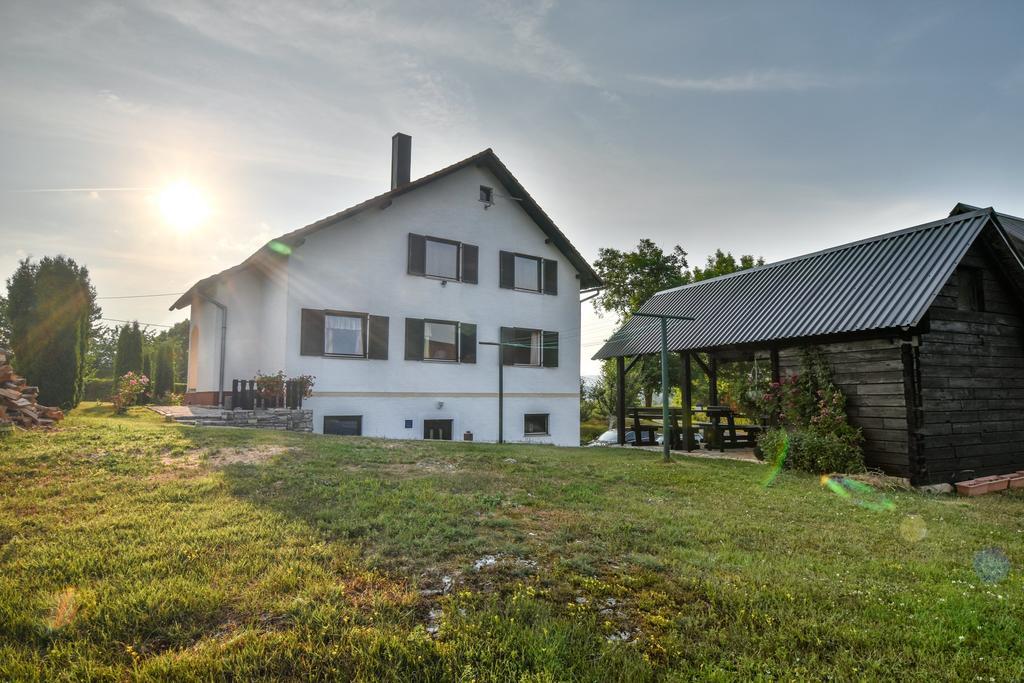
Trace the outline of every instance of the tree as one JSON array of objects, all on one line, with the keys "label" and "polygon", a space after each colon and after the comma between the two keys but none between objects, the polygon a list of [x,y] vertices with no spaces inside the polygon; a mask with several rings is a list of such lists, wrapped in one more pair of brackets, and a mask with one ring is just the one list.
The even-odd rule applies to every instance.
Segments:
[{"label": "tree", "polygon": [[36,264],[27,259],[22,260],[14,274],[7,281],[6,314],[10,331],[9,335],[17,369],[39,388],[46,401],[68,410],[81,400],[85,377],[85,359],[88,349],[90,327],[100,314],[95,302],[95,292],[89,279],[88,270],[66,256],[44,257]]},{"label": "tree", "polygon": [[138,322],[122,325],[119,331],[113,367],[115,380],[130,371],[139,374],[143,369],[143,337]]},{"label": "tree", "polygon": [[[605,290],[592,302],[599,315],[603,312],[614,312],[622,325],[647,301],[658,292],[763,264],[764,259],[742,254],[738,262],[732,254],[718,249],[714,255],[707,257],[705,267],[689,270],[686,251],[678,244],[667,253],[649,238],[640,240],[635,250],[626,252],[610,248],[602,248],[593,266],[605,284]],[[653,395],[661,389],[661,375],[660,358],[656,355],[643,357],[629,374],[638,377],[644,404],[649,407],[653,402]],[[676,353],[669,356],[669,376],[674,384],[681,373],[681,363]]]},{"label": "tree", "polygon": [[183,383],[187,381],[188,354],[190,327],[190,320],[183,320],[156,335],[155,341],[160,342],[169,341],[173,345],[175,376],[173,381]]},{"label": "tree", "polygon": [[153,358],[153,376],[151,386],[151,393],[153,397],[164,397],[173,391],[174,377],[174,351],[175,343],[171,339],[156,343]]},{"label": "tree", "polygon": [[689,283],[688,265],[686,259],[687,253],[677,244],[672,251],[667,253],[651,240],[642,238],[634,251],[624,252],[611,248],[600,248],[598,259],[592,264],[604,283],[604,288],[594,300],[593,304],[599,315],[604,311],[615,313],[622,324],[650,298],[659,291]]},{"label": "tree", "polygon": [[87,377],[102,379],[108,379],[114,377],[114,362],[119,336],[120,328],[98,325],[92,330],[86,368]]},{"label": "tree", "polygon": [[707,257],[704,269],[696,266],[692,269],[692,281],[700,281],[764,265],[764,258],[750,255],[741,255],[738,263],[730,252],[724,252],[720,249],[716,249],[715,254]]},{"label": "tree", "polygon": [[7,348],[10,344],[10,326],[7,314],[7,302],[6,297],[0,296],[0,347]]}]

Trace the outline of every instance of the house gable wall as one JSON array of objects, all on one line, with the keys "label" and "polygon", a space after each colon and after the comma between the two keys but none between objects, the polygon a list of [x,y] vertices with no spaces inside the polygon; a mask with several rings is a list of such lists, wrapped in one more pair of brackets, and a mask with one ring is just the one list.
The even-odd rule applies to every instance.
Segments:
[{"label": "house gable wall", "polygon": [[[921,389],[923,408],[922,443],[928,483],[939,483],[1024,469],[1024,318],[1020,300],[1011,293],[982,243],[975,243],[928,311],[930,330],[922,336],[920,351]],[[985,312],[961,310],[958,304],[960,282],[969,268],[978,269],[982,276]]]},{"label": "house gable wall", "polygon": [[[501,327],[521,327],[559,332],[558,368],[505,367],[505,439],[578,445],[579,339],[580,334],[579,283],[573,266],[485,167],[469,166],[395,199],[385,208],[373,208],[309,235],[288,258],[284,302],[266,309],[258,326],[267,333],[283,333],[283,361],[273,366],[263,359],[235,355],[235,338],[246,344],[257,342],[247,327],[229,334],[228,389],[232,377],[249,377],[257,369],[272,371],[283,367],[289,376],[307,374],[316,377],[314,395],[307,403],[314,411],[314,428],[321,431],[324,415],[362,415],[363,435],[419,438],[424,419],[453,419],[456,439],[468,431],[481,440],[497,439],[498,349],[478,344],[476,364],[405,361],[405,318],[452,320],[476,324],[478,341],[499,341]],[[302,308],[358,312],[389,317],[388,360],[374,360],[300,355]],[[479,247],[477,285],[408,275],[407,266],[409,232],[459,241]],[[558,261],[558,292],[556,296],[503,289],[499,287],[499,251],[518,252]],[[523,433],[524,413],[550,413],[550,435],[526,437]],[[481,184],[495,188],[494,204],[486,208],[478,199]]]}]

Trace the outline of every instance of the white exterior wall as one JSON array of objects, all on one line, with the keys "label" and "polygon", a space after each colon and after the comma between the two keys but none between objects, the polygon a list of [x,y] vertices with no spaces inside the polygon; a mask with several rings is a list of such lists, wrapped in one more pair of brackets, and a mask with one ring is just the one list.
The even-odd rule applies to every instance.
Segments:
[{"label": "white exterior wall", "polygon": [[[217,287],[217,299],[229,307],[227,389],[231,379],[284,369],[288,376],[315,375],[314,395],[303,404],[314,411],[314,431],[321,432],[325,415],[362,415],[363,435],[397,438],[422,438],[424,419],[452,419],[455,440],[470,430],[476,440],[497,440],[498,347],[477,345],[477,364],[405,361],[405,318],[428,318],[476,323],[478,341],[499,341],[501,327],[523,327],[559,332],[558,368],[504,367],[505,440],[579,445],[579,282],[574,268],[556,247],[546,243],[546,236],[486,168],[468,167],[394,199],[387,209],[373,208],[308,236],[283,263],[287,273],[255,274],[255,268],[233,274],[227,284]],[[300,321],[302,308],[353,311],[390,318],[388,360],[300,356]],[[455,240],[479,246],[479,284],[448,282],[407,274],[409,232]],[[499,285],[499,251],[513,251],[558,261],[558,296],[502,289]],[[550,436],[524,437],[524,413],[549,413]],[[214,356],[210,373],[202,372],[199,390],[216,390],[216,360]],[[486,210],[478,198],[479,185],[495,187],[495,203]],[[203,354],[220,330],[204,321],[203,342]],[[209,305],[201,305],[203,318]]]}]

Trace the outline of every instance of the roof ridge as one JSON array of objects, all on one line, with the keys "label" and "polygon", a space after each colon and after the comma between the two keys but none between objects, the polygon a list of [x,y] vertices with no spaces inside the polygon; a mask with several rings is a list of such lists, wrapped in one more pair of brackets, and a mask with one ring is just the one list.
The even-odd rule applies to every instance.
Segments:
[{"label": "roof ridge", "polygon": [[950,223],[964,222],[986,213],[992,214],[996,213],[992,207],[977,209],[973,211],[949,216],[942,219],[865,238],[823,249],[742,270],[737,271],[659,291],[652,296],[652,298],[668,293],[734,277],[760,272],[783,265],[849,249],[865,244],[878,242],[904,235],[930,229],[934,229]]}]

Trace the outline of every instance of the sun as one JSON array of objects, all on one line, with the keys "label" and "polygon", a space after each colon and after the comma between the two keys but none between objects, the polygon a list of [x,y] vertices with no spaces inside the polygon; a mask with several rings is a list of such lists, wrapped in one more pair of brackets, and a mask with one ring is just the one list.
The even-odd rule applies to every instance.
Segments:
[{"label": "sun", "polygon": [[181,231],[189,231],[203,224],[208,218],[210,214],[210,207],[202,193],[193,185],[186,181],[178,181],[162,189],[158,198],[160,211],[165,221],[173,227]]}]

